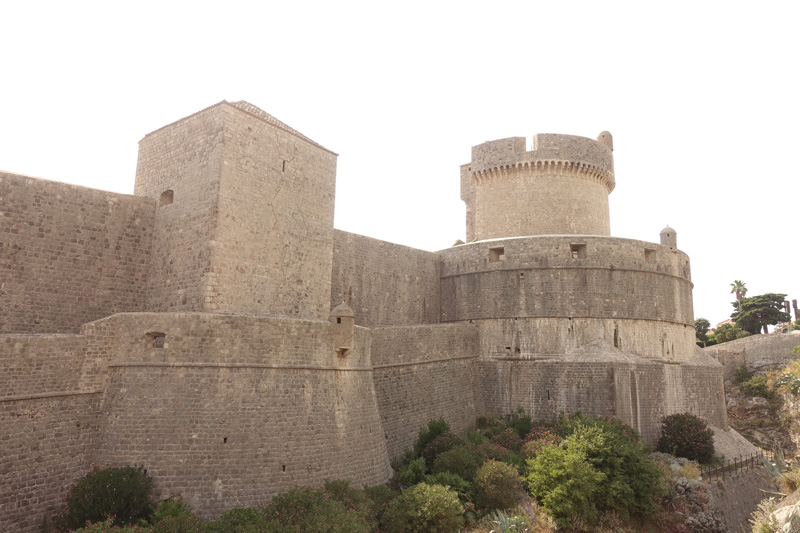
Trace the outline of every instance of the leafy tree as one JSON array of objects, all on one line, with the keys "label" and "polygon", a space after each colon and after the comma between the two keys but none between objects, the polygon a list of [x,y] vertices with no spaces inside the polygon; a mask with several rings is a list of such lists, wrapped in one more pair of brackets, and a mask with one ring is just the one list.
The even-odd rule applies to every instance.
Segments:
[{"label": "leafy tree", "polygon": [[714,337],[717,343],[723,343],[745,337],[750,335],[750,333],[744,331],[739,327],[737,325],[728,323],[729,324],[724,324],[716,328],[714,332]]},{"label": "leafy tree", "polygon": [[740,280],[736,280],[731,284],[731,294],[735,294],[736,299],[739,305],[740,305],[742,301],[746,295],[747,289],[744,282]]},{"label": "leafy tree", "polygon": [[710,328],[711,324],[707,319],[703,318],[699,318],[695,320],[696,338],[703,343],[703,347],[707,347],[708,336],[708,332]]},{"label": "leafy tree", "polygon": [[768,293],[748,298],[743,298],[741,302],[737,302],[736,310],[731,316],[737,326],[744,330],[753,334],[759,333],[763,330],[767,334],[767,326],[776,324],[780,322],[786,322],[790,320],[790,315],[784,311],[784,301],[787,294]]}]

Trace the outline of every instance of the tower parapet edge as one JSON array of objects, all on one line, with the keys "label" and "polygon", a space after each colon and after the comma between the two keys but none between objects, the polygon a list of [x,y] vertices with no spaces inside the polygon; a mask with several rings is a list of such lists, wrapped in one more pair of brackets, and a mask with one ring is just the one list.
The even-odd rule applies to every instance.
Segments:
[{"label": "tower parapet edge", "polygon": [[513,137],[488,142],[472,147],[472,162],[462,167],[462,199],[467,205],[467,241],[547,234],[569,234],[610,235],[610,224],[608,208],[608,195],[615,187],[614,168],[610,133],[603,132],[598,141],[578,136],[554,134],[538,134],[533,137],[532,149],[527,151],[524,137]]}]

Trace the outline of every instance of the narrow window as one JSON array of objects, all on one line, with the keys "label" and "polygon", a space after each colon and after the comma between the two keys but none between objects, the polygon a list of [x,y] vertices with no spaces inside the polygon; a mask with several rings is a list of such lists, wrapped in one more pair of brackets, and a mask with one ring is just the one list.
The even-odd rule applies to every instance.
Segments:
[{"label": "narrow window", "polygon": [[161,332],[149,332],[145,334],[148,344],[148,348],[163,349],[165,344],[165,334]]},{"label": "narrow window", "polygon": [[570,247],[571,257],[575,259],[581,258],[581,259],[586,257],[586,244],[571,244]]},{"label": "narrow window", "polygon": [[282,166],[282,170],[284,173],[286,169],[286,165],[287,161],[285,160],[283,160]]},{"label": "narrow window", "polygon": [[619,328],[615,327],[614,332],[613,343],[615,348],[620,348],[620,341],[619,336],[618,329]]},{"label": "narrow window", "polygon": [[504,249],[503,247],[498,247],[494,248],[489,248],[489,262],[497,262],[505,260]]},{"label": "narrow window", "polygon": [[166,190],[161,194],[160,199],[160,206],[168,205],[173,203],[174,197],[174,190]]}]

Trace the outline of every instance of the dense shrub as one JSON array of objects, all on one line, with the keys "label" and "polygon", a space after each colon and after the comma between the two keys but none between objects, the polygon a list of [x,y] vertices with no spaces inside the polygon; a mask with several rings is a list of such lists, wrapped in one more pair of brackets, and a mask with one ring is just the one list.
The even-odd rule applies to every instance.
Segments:
[{"label": "dense shrub", "polygon": [[646,456],[640,444],[641,437],[633,430],[613,419],[592,420],[580,414],[560,419],[554,430],[571,432],[561,445],[544,447],[538,450],[534,458],[528,460],[528,475],[526,480],[532,493],[561,526],[567,528],[573,514],[588,524],[593,523],[600,512],[613,512],[623,517],[633,514],[649,514],[657,509],[656,499],[662,492],[659,470]]},{"label": "dense shrub", "polygon": [[567,529],[570,523],[570,517],[577,515],[592,523],[597,517],[598,511],[594,501],[605,475],[594,468],[578,450],[552,446],[543,449],[535,458],[528,461],[528,473],[526,480],[530,492],[549,513],[560,527]]},{"label": "dense shrub", "polygon": [[152,524],[167,518],[174,517],[178,517],[191,516],[192,514],[190,510],[182,500],[171,498],[169,499],[163,500],[153,507],[153,511],[148,520]]},{"label": "dense shrub", "polygon": [[502,420],[498,419],[495,415],[490,413],[491,414],[482,415],[476,418],[475,427],[479,430],[484,430],[499,425],[504,425]]},{"label": "dense shrub", "polygon": [[264,514],[271,521],[281,525],[280,531],[293,531],[313,533],[345,533],[370,532],[371,528],[362,515],[357,511],[349,509],[323,489],[315,489],[308,487],[296,487],[272,498],[264,508]]},{"label": "dense shrub", "polygon": [[734,375],[733,379],[734,383],[739,384],[744,382],[750,379],[752,375],[744,364],[740,364],[737,368]]},{"label": "dense shrub", "polygon": [[450,533],[458,531],[464,526],[464,509],[455,492],[440,485],[429,485],[425,483],[420,483],[406,490],[392,502],[385,516],[384,525],[385,531],[389,533]]},{"label": "dense shrub", "polygon": [[657,450],[664,453],[668,453],[677,457],[683,457],[703,463],[711,462],[714,454],[713,432],[704,422],[696,416],[688,413],[680,413],[665,417],[662,422],[662,432],[657,444]]},{"label": "dense shrub", "polygon": [[773,395],[768,386],[768,379],[764,376],[754,376],[739,384],[740,391],[745,394],[751,396],[760,396],[766,398],[771,398]]},{"label": "dense shrub", "polygon": [[245,532],[250,533],[279,531],[280,525],[276,522],[272,522],[265,514],[263,509],[249,507],[233,508],[225,512],[214,522],[207,524],[205,531],[209,533],[238,533]]},{"label": "dense shrub", "polygon": [[105,520],[86,524],[82,527],[71,531],[74,533],[107,533],[112,530],[115,533],[149,533],[150,529],[143,529],[137,526],[115,526],[113,522],[113,518],[109,518]]},{"label": "dense shrub", "polygon": [[430,485],[441,485],[447,487],[456,492],[462,503],[472,502],[474,498],[474,492],[473,485],[456,474],[449,472],[440,472],[434,475],[427,475],[424,481]]},{"label": "dense shrub", "polygon": [[482,463],[488,460],[492,460],[504,462],[511,462],[512,460],[513,452],[507,448],[496,443],[487,441],[473,448],[479,455]]},{"label": "dense shrub", "polygon": [[61,526],[67,529],[74,529],[85,525],[87,521],[100,522],[112,516],[114,525],[123,525],[133,523],[145,518],[150,514],[151,507],[150,497],[152,489],[152,479],[145,474],[142,467],[101,467],[93,464],[91,469],[85,473],[84,477],[70,487],[66,499],[67,509],[61,520]]},{"label": "dense shrub", "polygon": [[451,433],[449,424],[442,418],[436,420],[432,420],[428,422],[427,426],[419,431],[418,436],[414,443],[413,448],[414,455],[417,457],[421,456],[423,451],[428,444],[442,434]]},{"label": "dense shrub", "polygon": [[399,492],[395,491],[384,485],[378,485],[371,487],[365,487],[364,491],[370,500],[371,510],[370,514],[376,518],[379,524],[383,523],[384,516],[392,500],[396,498],[399,494]]},{"label": "dense shrub", "polygon": [[509,427],[513,428],[521,439],[525,438],[533,428],[533,423],[530,415],[526,414],[523,408],[519,407],[516,412],[511,413],[504,418]]},{"label": "dense shrub", "polygon": [[463,439],[449,432],[441,434],[428,443],[422,451],[422,455],[425,461],[425,464],[428,470],[432,469],[436,457],[442,453],[460,445],[463,443]]},{"label": "dense shrub", "polygon": [[476,474],[474,486],[475,490],[475,502],[478,508],[487,511],[508,509],[517,505],[519,498],[524,492],[523,480],[514,466],[504,463],[490,460],[483,464]]},{"label": "dense shrub", "polygon": [[441,454],[436,458],[432,472],[435,474],[442,472],[450,472],[458,475],[464,479],[470,482],[474,480],[475,475],[483,462],[481,456],[474,447],[465,445],[454,448]]},{"label": "dense shrub", "polygon": [[325,480],[323,489],[327,494],[344,505],[346,509],[358,513],[361,518],[373,529],[377,527],[377,516],[373,511],[372,502],[369,497],[363,489],[351,487],[349,481],[339,480]]},{"label": "dense shrub", "polygon": [[522,446],[522,440],[515,429],[508,427],[491,437],[490,441],[514,452],[519,452]]},{"label": "dense shrub", "polygon": [[207,531],[204,526],[203,522],[198,518],[191,515],[182,515],[178,516],[171,516],[158,520],[153,520],[150,529],[150,533],[203,533]]},{"label": "dense shrub", "polygon": [[530,433],[527,441],[523,444],[521,452],[523,457],[527,459],[533,458],[543,449],[547,447],[559,444],[563,440],[550,429],[546,428],[537,428]]},{"label": "dense shrub", "polygon": [[409,487],[423,481],[426,473],[426,467],[424,458],[420,457],[397,470],[389,482],[389,486],[394,489],[399,490]]}]

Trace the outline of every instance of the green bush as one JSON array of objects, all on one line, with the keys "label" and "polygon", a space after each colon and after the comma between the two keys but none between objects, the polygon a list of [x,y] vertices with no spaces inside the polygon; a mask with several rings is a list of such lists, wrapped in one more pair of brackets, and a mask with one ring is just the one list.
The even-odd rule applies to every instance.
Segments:
[{"label": "green bush", "polygon": [[682,457],[702,463],[707,463],[711,461],[714,455],[713,431],[708,428],[707,424],[696,416],[689,413],[678,413],[663,418],[661,435],[657,444],[657,450],[678,457]]},{"label": "green bush", "polygon": [[752,375],[744,364],[740,364],[737,368],[734,375],[733,380],[734,383],[739,384],[744,382],[750,379]]},{"label": "green bush", "polygon": [[462,444],[463,443],[463,439],[449,432],[441,434],[428,443],[422,451],[422,455],[425,460],[426,468],[431,471],[436,457],[442,453]]},{"label": "green bush", "polygon": [[480,455],[480,462],[482,463],[488,460],[492,460],[510,463],[515,453],[511,450],[494,442],[489,442],[487,441],[473,448]]},{"label": "green bush", "polygon": [[391,501],[395,499],[399,494],[399,492],[395,491],[384,485],[377,485],[372,487],[365,487],[364,491],[370,500],[371,504],[371,516],[375,516],[379,524],[383,523],[385,513],[387,511]]},{"label": "green bush", "polygon": [[87,522],[99,522],[111,517],[114,525],[120,526],[137,522],[150,514],[151,504],[152,479],[145,474],[142,467],[102,467],[92,464],[91,469],[86,472],[84,477],[71,486],[66,497],[66,511],[59,524],[66,529],[73,529],[84,526]]},{"label": "green bush", "polygon": [[514,452],[519,452],[523,442],[516,430],[510,427],[508,427],[491,437],[490,441]]},{"label": "green bush", "polygon": [[552,446],[543,449],[535,458],[528,461],[528,474],[525,480],[531,493],[555,520],[560,527],[568,530],[571,516],[580,516],[590,523],[596,520],[598,511],[594,501],[606,476],[594,468],[578,450]]},{"label": "green bush", "polygon": [[406,490],[392,502],[385,516],[384,528],[387,533],[453,533],[464,527],[464,508],[455,492],[440,485],[429,485],[425,483],[420,483]]},{"label": "green bush", "polygon": [[419,457],[397,470],[389,482],[389,486],[397,491],[411,486],[423,481],[426,473],[425,458]]},{"label": "green bush", "polygon": [[377,514],[373,512],[373,507],[372,502],[366,492],[362,489],[351,487],[349,481],[339,480],[325,480],[323,489],[327,494],[344,505],[346,509],[358,513],[362,520],[370,526],[370,530],[377,528]]},{"label": "green bush", "polygon": [[475,490],[475,504],[484,511],[509,509],[517,505],[519,498],[524,492],[523,480],[515,467],[506,463],[490,460],[483,464],[476,474],[474,486]]},{"label": "green bush", "polygon": [[465,445],[454,448],[439,455],[434,462],[433,474],[444,472],[450,472],[458,475],[465,480],[472,482],[483,461],[480,455],[474,447]]},{"label": "green bush", "polygon": [[773,395],[768,386],[768,379],[764,376],[754,376],[739,385],[740,391],[745,394],[751,396],[758,396],[766,398],[771,398]]},{"label": "green bush", "polygon": [[85,523],[83,527],[71,531],[74,533],[107,533],[112,530],[115,533],[149,533],[150,529],[146,528],[144,529],[137,526],[125,525],[127,526],[115,526],[112,517],[105,520],[92,523]]},{"label": "green bush", "polygon": [[236,533],[277,532],[281,530],[278,523],[270,520],[265,514],[264,510],[251,507],[233,508],[223,513],[216,521],[206,524],[205,531],[209,533]]},{"label": "green bush", "polygon": [[418,436],[414,443],[413,448],[414,455],[417,457],[421,456],[423,451],[428,444],[442,434],[451,433],[449,424],[442,418],[436,420],[432,420],[428,422],[427,426],[419,431]]},{"label": "green bush", "polygon": [[450,472],[441,472],[434,475],[429,475],[425,477],[425,482],[430,485],[441,485],[449,488],[457,493],[460,501],[464,503],[472,502],[474,498],[474,492],[472,484],[462,478],[458,475]]},{"label": "green bush", "polygon": [[516,411],[506,416],[505,420],[509,427],[513,428],[521,439],[525,438],[533,428],[533,423],[530,415],[526,414],[524,408],[520,407]]},{"label": "green bush", "polygon": [[169,499],[163,500],[154,506],[152,506],[152,513],[148,519],[149,523],[154,524],[164,519],[172,517],[178,517],[191,516],[192,514],[190,510],[182,500],[170,498]]},{"label": "green bush", "polygon": [[189,515],[182,515],[178,516],[170,516],[151,523],[150,530],[153,533],[204,533],[206,530],[202,521],[196,517]]},{"label": "green bush", "polygon": [[347,533],[370,532],[371,528],[358,511],[348,509],[346,505],[336,499],[323,489],[316,489],[309,487],[296,487],[272,498],[264,508],[264,514],[270,521],[281,525],[280,531],[300,531],[310,533]]},{"label": "green bush", "polygon": [[526,459],[534,458],[541,450],[549,446],[553,446],[559,444],[562,440],[562,438],[555,434],[552,430],[545,428],[541,428],[533,431],[529,434],[529,439],[523,444],[521,452]]},{"label": "green bush", "polygon": [[568,527],[573,515],[591,525],[601,512],[614,512],[624,517],[633,514],[645,515],[657,510],[656,498],[662,494],[660,473],[654,463],[648,459],[640,443],[641,437],[633,430],[617,420],[608,418],[593,420],[581,415],[573,415],[559,420],[553,430],[571,432],[560,445],[550,445],[537,450],[535,457],[528,460],[528,474],[526,481],[531,492],[562,527]]},{"label": "green bush", "polygon": [[600,485],[600,492],[597,496],[596,503],[600,511],[613,511],[625,518],[632,514],[647,515],[657,510],[656,497],[662,495],[661,475],[654,463],[650,460],[639,443],[640,438],[637,432],[631,437],[632,429],[620,423],[601,418],[595,425],[579,425],[566,441],[566,446],[582,454],[590,465],[606,476]]}]

